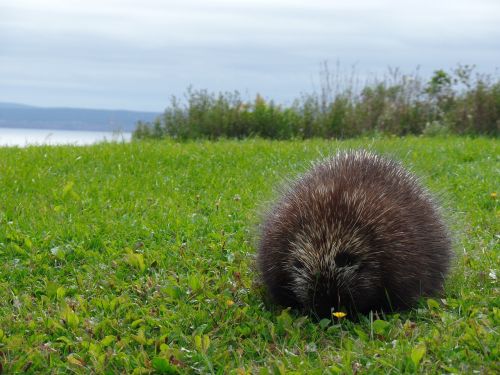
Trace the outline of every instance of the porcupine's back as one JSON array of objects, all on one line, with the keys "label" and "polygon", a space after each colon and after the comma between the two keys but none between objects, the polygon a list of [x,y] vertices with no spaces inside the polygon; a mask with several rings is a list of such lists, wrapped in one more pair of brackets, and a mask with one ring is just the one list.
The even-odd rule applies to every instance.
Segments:
[{"label": "porcupine's back", "polygon": [[451,242],[436,205],[414,176],[396,162],[365,151],[343,152],[318,164],[291,185],[269,212],[262,227],[258,253],[258,267],[272,298],[281,305],[306,308],[319,316],[328,316],[331,310],[345,310],[350,313],[365,313],[371,310],[397,310],[413,306],[419,297],[434,295],[440,292],[448,269],[451,253]]}]

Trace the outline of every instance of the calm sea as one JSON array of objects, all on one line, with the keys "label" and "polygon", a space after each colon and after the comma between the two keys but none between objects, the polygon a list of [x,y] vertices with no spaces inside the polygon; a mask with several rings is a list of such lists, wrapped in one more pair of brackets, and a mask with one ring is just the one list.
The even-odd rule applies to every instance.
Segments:
[{"label": "calm sea", "polygon": [[19,146],[23,147],[29,145],[61,145],[65,144],[76,145],[86,145],[106,141],[130,142],[131,134],[126,132],[122,133],[87,131],[54,130],[46,129],[32,129],[10,128],[0,128],[0,146]]}]

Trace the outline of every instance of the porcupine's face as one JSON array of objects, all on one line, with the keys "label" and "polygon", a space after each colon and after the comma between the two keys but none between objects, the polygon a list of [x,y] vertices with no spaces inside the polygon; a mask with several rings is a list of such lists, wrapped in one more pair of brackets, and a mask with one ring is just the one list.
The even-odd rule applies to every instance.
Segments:
[{"label": "porcupine's face", "polygon": [[300,304],[319,318],[330,317],[333,311],[344,311],[351,315],[368,312],[373,309],[383,308],[384,293],[381,283],[380,265],[376,257],[376,249],[370,248],[370,244],[358,238],[348,240],[343,243],[331,244],[329,248],[314,247],[325,245],[320,243],[314,243],[310,238],[306,240],[300,238],[293,245],[297,249],[301,247],[300,251],[292,251],[296,255],[290,262],[289,266],[292,272],[292,290]]}]

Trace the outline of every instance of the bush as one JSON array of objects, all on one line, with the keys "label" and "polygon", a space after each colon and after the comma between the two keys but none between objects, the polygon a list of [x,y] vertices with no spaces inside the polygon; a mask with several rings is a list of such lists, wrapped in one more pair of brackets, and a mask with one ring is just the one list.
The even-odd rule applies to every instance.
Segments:
[{"label": "bush", "polygon": [[458,67],[450,73],[440,70],[436,70],[428,82],[424,82],[418,75],[403,75],[397,70],[391,70],[382,80],[376,79],[357,90],[353,82],[359,81],[352,78],[347,85],[340,83],[339,74],[331,74],[325,63],[322,74],[321,93],[304,94],[288,107],[281,106],[258,95],[253,101],[243,100],[237,91],[214,94],[204,90],[188,89],[183,101],[173,96],[163,115],[151,123],[138,122],[133,139],[162,138],[191,139],[200,138],[215,139],[223,137],[238,138],[253,136],[274,139],[309,138],[315,137],[336,138],[346,138],[372,134],[389,134],[401,136],[410,134],[441,135],[450,133],[461,134],[498,136],[500,125],[500,82],[498,78],[473,73],[475,67],[466,65]]}]

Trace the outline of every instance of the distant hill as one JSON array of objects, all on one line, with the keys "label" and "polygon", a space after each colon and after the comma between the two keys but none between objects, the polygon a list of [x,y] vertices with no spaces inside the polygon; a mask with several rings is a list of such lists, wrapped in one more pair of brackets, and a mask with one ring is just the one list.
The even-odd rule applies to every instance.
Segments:
[{"label": "distant hill", "polygon": [[29,106],[24,104],[0,102],[0,128],[23,128],[46,129],[71,130],[106,131],[122,131],[129,132],[134,130],[137,121],[153,121],[160,113],[119,110],[90,109],[72,108],[49,108]]}]

